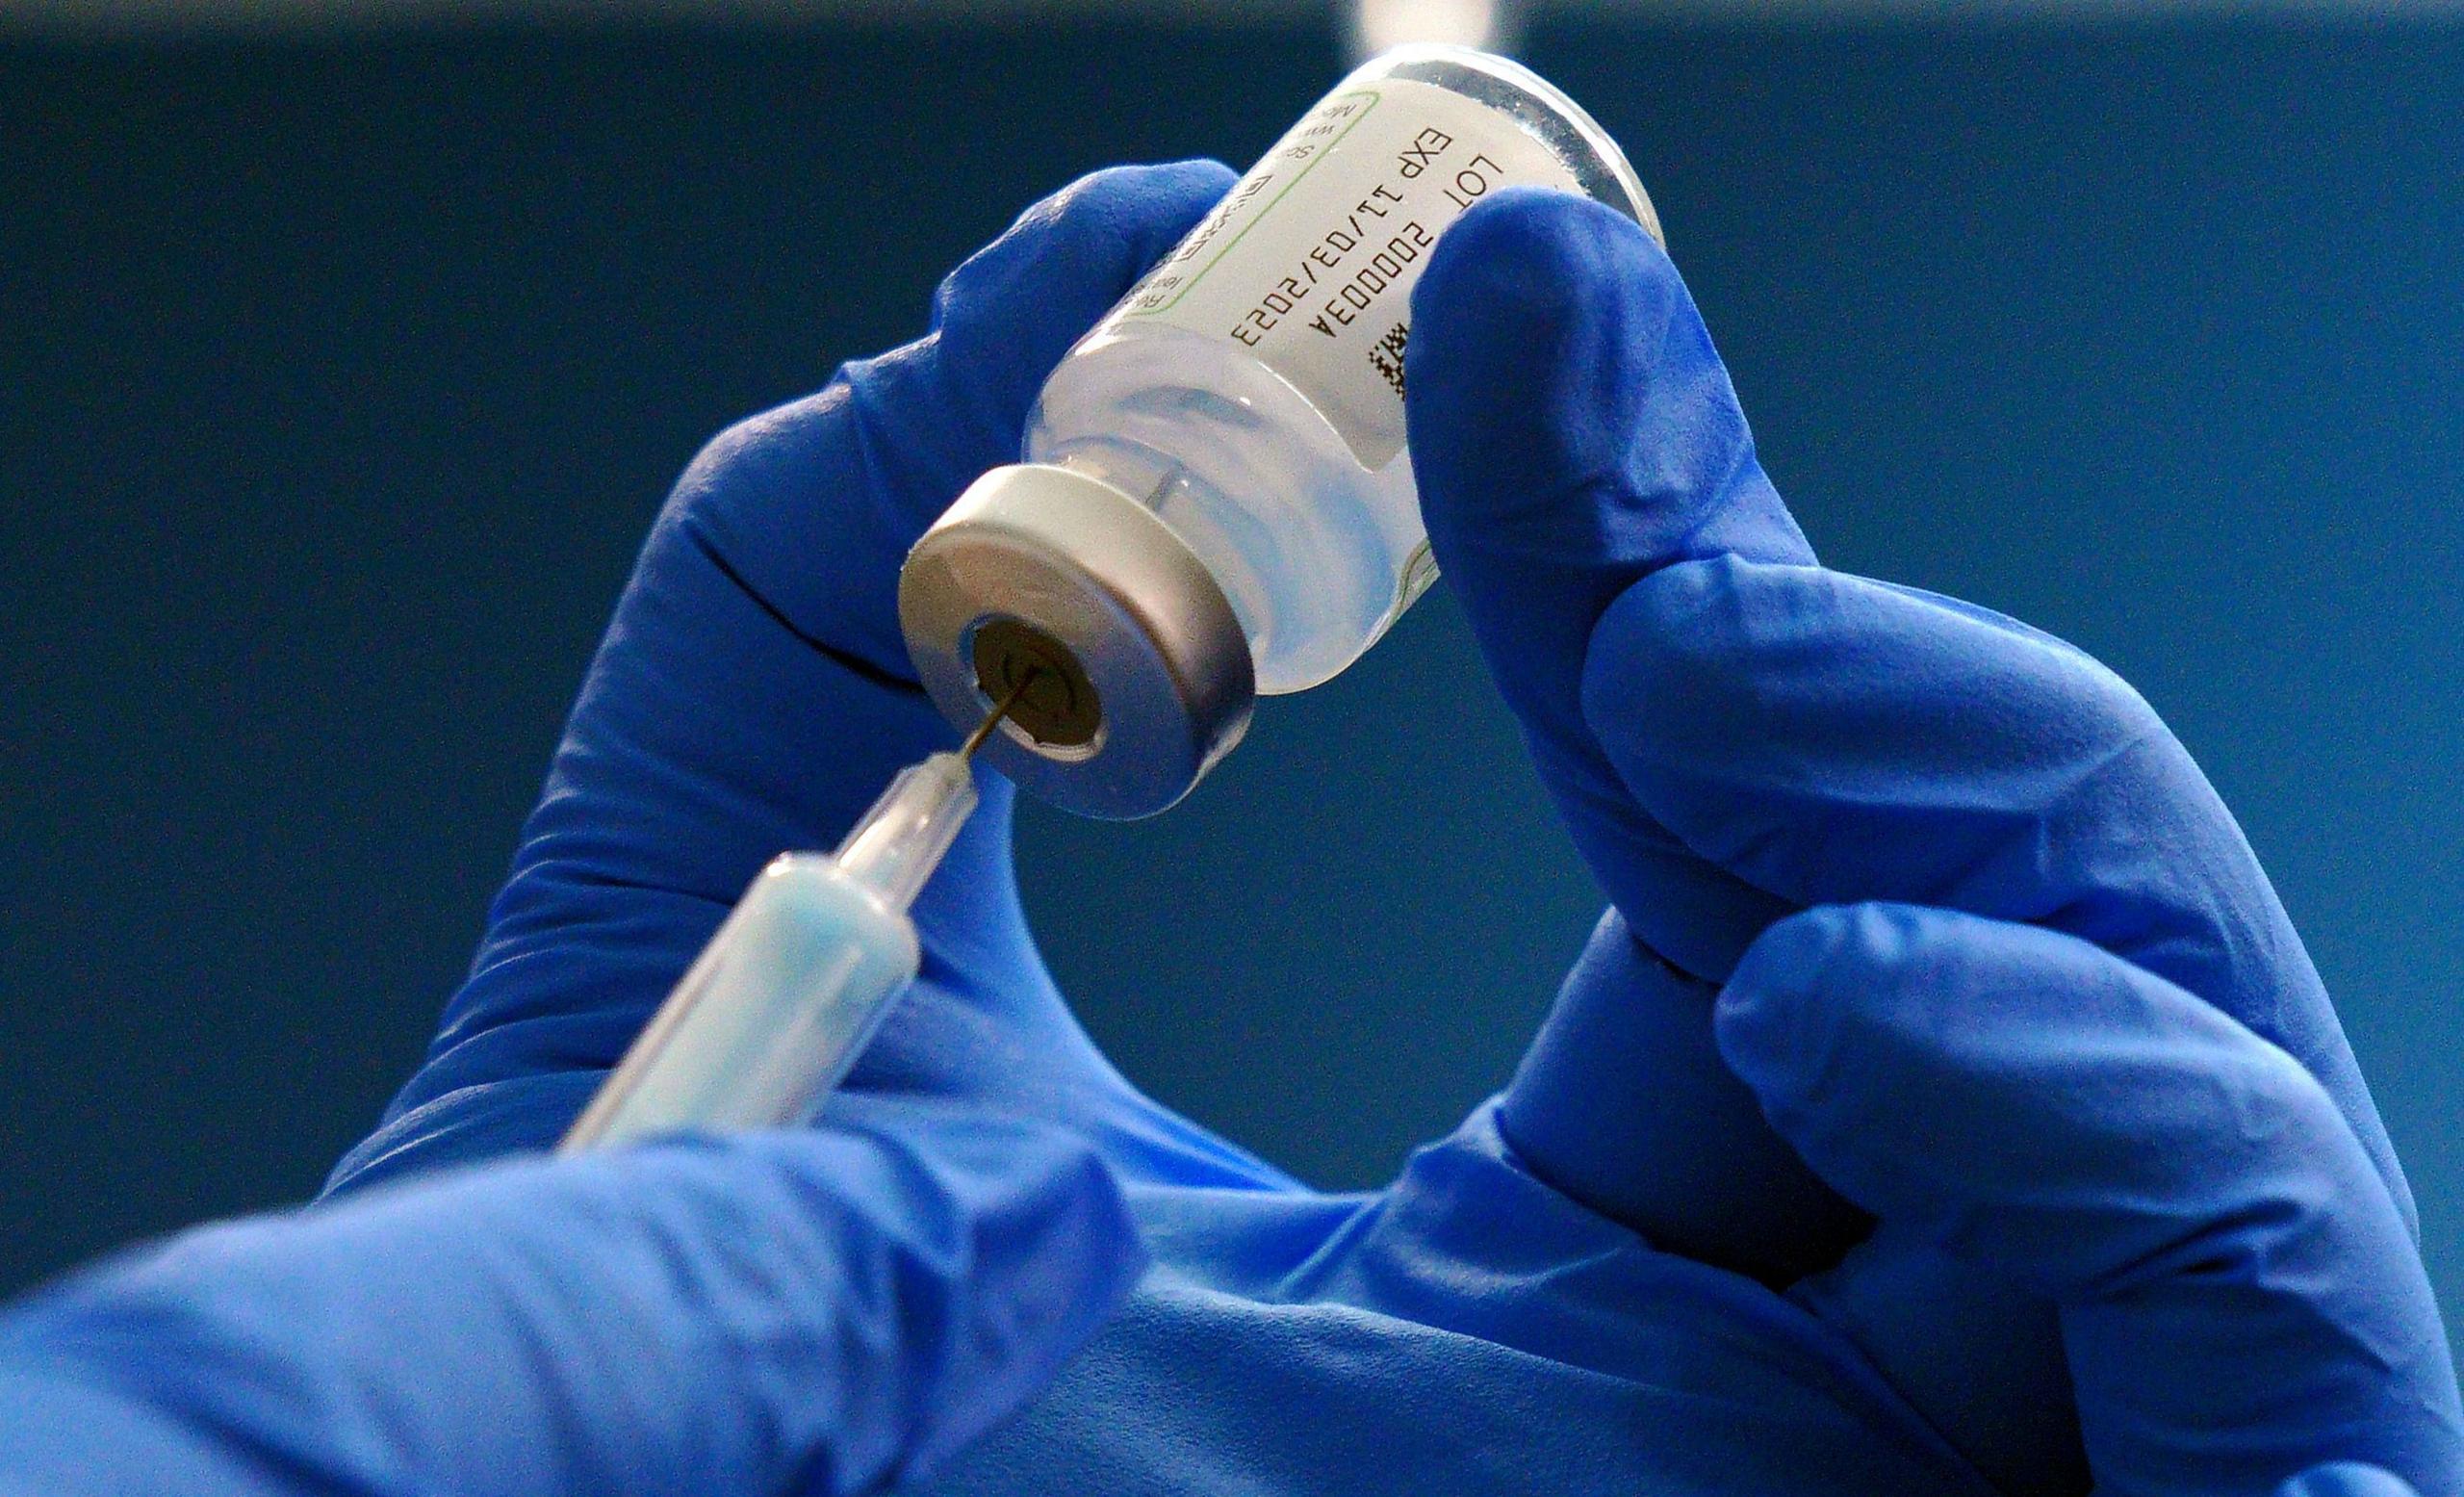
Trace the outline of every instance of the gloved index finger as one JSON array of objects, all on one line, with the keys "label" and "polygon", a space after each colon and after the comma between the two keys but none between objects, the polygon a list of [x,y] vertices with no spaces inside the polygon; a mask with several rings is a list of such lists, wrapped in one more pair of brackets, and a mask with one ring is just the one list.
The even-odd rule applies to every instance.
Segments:
[{"label": "gloved index finger", "polygon": [[[1675,565],[1629,588],[1604,611],[1589,643],[1583,684],[1584,719],[1636,803],[1697,858],[1793,906],[1884,898],[1933,903],[2010,919],[2081,920],[2092,938],[2150,946],[2181,898],[2148,887],[2174,882],[2173,867],[2247,882],[2255,862],[2217,857],[2237,835],[2207,784],[2143,700],[2110,672],[2062,642],[1961,604],[1814,567],[1771,567],[1730,555]],[[1718,930],[1694,939],[1669,931],[1673,959],[1710,977],[1723,977],[1757,931]]]},{"label": "gloved index finger", "polygon": [[987,468],[1017,460],[1027,418],[1043,381],[1067,348],[1224,194],[1234,175],[1219,162],[1193,160],[1094,172],[1025,211],[1006,232],[951,271],[935,293],[928,334],[875,357],[851,361],[815,396],[744,421],[710,443],[680,482],[673,509],[781,620],[900,681],[912,679],[894,606],[899,564],[917,536]]},{"label": "gloved index finger", "polygon": [[[2411,1197],[2324,990],[2246,838],[2188,753],[2139,693],[2076,648],[1972,606],[1826,570],[1720,557],[1668,567],[1630,587],[1601,618],[1583,682],[1586,719],[1635,804],[1703,864],[1791,906],[1885,900],[1931,905],[2059,930],[2091,942],[2198,995],[2295,1056],[2329,1090],[2410,1221]],[[1647,942],[1691,969],[1724,974],[1758,931],[1748,922],[1679,924],[1648,912],[1635,922]]]}]

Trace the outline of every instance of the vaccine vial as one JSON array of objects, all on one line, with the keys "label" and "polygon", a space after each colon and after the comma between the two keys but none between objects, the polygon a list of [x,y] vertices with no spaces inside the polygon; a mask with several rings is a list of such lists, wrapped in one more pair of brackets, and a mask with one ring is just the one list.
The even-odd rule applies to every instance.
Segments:
[{"label": "vaccine vial", "polygon": [[1028,425],[1022,462],[988,472],[915,545],[900,580],[901,625],[923,684],[954,725],[971,726],[1013,691],[1019,697],[982,758],[1034,794],[1077,813],[1118,819],[1154,813],[1178,801],[1245,732],[1255,695],[1296,691],[1326,681],[1359,658],[1434,579],[1405,437],[1403,394],[1412,288],[1447,226],[1481,198],[1506,186],[1540,185],[1589,195],[1660,235],[1651,203],[1616,144],[1573,100],[1518,64],[1465,48],[1415,45],[1380,55],[1337,85],[1054,369]]}]

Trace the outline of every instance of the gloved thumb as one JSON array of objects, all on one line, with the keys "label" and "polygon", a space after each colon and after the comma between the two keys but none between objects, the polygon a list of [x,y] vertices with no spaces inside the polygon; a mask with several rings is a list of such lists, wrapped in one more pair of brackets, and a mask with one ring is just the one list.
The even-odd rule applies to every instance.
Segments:
[{"label": "gloved thumb", "polygon": [[1605,207],[1563,193],[1519,188],[1484,199],[1446,231],[1414,293],[1406,384],[1411,452],[1433,553],[1457,592],[1490,668],[1585,857],[1630,921],[1742,929],[1735,947],[1788,908],[1689,853],[1636,806],[1584,721],[1580,685],[1593,630],[1611,603],[1639,579],[1675,562],[1729,554],[1770,562],[1811,563],[1811,551],[1760,467],[1732,385],[1690,296],[1665,253],[1634,223]]},{"label": "gloved thumb", "polygon": [[123,1265],[74,1278],[0,1321],[0,1489],[201,1497],[348,1491],[519,1492],[543,1497],[743,1491],[842,1497],[923,1476],[1034,1395],[1116,1305],[1144,1258],[1109,1173],[1071,1134],[911,1103],[873,1102],[866,1126],[688,1141],[435,1176],[297,1214],[209,1227]]},{"label": "gloved thumb", "polygon": [[[1795,908],[1692,851],[1641,807],[1586,720],[1582,685],[1595,630],[1613,603],[1647,576],[1682,561],[1732,554],[1776,563],[1810,563],[1811,552],[1758,464],[1737,399],[1691,297],[1667,256],[1635,222],[1565,193],[1514,189],[1481,200],[1446,231],[1414,293],[1405,389],[1413,461],[1431,544],[1578,847],[1625,919],[1594,943],[1512,1087],[1500,1122],[1531,1167],[1555,1186],[1675,1251],[1779,1282],[1831,1260],[1862,1223],[1799,1167],[1756,1117],[1713,1054],[1707,990],[1682,978],[1720,979],[1696,953],[1735,951]],[[1653,956],[1684,969],[1661,974]],[[1707,1122],[1743,1114],[1734,1128]]]}]

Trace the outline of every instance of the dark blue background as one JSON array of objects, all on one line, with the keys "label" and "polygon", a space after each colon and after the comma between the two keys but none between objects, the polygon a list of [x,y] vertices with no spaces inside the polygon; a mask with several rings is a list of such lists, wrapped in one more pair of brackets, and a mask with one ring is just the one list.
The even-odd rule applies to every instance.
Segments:
[{"label": "dark blue background", "polygon": [[[1342,70],[1330,32],[1170,34],[1081,23],[994,33],[531,33],[0,53],[0,1288],[144,1231],[307,1195],[412,1064],[469,951],[588,653],[667,482],[711,430],[818,383],[835,361],[912,335],[934,278],[1032,197],[1104,162],[1210,152],[1243,164]],[[1694,34],[1553,25],[1526,54],[1601,116],[1642,171],[1759,429],[1767,463],[1832,563],[1974,597],[2081,641],[2143,687],[2236,806],[2332,985],[2423,1200],[2428,1252],[2451,1317],[2464,1305],[2464,33],[2195,29]],[[1597,908],[1441,588],[1346,679],[1263,710],[1249,744],[1181,811],[1134,828],[1026,817],[1029,891],[1052,960],[1099,1038],[1141,1083],[1319,1182],[1371,1183],[1504,1077]]]}]

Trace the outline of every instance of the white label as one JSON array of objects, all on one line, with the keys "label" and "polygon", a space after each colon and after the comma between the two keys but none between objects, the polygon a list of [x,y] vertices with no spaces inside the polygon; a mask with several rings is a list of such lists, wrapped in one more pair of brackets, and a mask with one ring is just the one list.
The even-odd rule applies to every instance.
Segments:
[{"label": "white label", "polygon": [[1409,335],[1409,297],[1439,235],[1476,200],[1506,185],[1536,185],[1574,190],[1577,179],[1552,150],[1503,114],[1444,88],[1415,81],[1390,79],[1330,95],[1298,122],[1184,241],[1137,286],[1109,321],[1147,318],[1238,342],[1319,406],[1366,468],[1380,469],[1404,447],[1403,357]]}]

